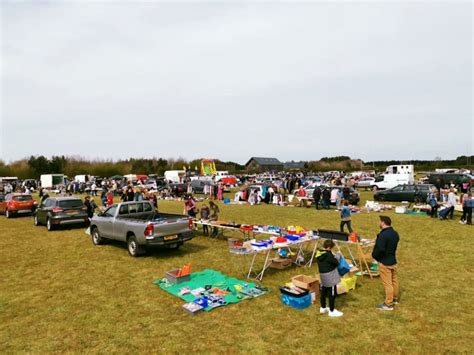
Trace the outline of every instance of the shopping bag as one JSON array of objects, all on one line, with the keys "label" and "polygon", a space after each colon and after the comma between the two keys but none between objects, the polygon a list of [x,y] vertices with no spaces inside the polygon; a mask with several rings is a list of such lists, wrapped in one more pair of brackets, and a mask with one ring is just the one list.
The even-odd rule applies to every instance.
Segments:
[{"label": "shopping bag", "polygon": [[338,271],[340,275],[340,276],[344,276],[346,274],[350,271],[350,267],[345,258],[341,255],[340,258],[338,267]]}]

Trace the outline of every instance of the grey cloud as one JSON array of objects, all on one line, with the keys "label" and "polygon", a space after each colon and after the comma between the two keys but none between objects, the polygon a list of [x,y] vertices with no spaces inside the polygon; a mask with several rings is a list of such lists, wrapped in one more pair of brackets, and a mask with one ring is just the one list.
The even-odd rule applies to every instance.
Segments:
[{"label": "grey cloud", "polygon": [[[197,157],[204,156],[244,162],[252,155],[276,156],[281,159],[314,159],[322,156],[343,154],[366,159],[448,158],[471,153],[473,149],[472,103],[472,7],[471,3],[259,3],[255,4],[195,3],[110,3],[2,3],[2,105],[2,158],[8,160],[35,154],[69,154],[115,158],[132,156]],[[37,139],[45,135],[51,138],[46,143],[16,144],[20,141]],[[442,144],[442,139],[451,131],[456,138]]]}]

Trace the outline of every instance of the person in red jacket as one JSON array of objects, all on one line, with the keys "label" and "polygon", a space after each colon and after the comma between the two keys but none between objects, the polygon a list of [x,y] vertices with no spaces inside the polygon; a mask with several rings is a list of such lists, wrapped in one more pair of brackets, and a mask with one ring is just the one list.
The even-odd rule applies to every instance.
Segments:
[{"label": "person in red jacket", "polygon": [[306,191],[303,186],[300,186],[299,190],[298,188],[298,197],[306,197]]},{"label": "person in red jacket", "polygon": [[110,189],[107,193],[106,197],[107,199],[107,207],[111,206],[111,204],[112,206],[114,202],[113,199],[113,193]]}]

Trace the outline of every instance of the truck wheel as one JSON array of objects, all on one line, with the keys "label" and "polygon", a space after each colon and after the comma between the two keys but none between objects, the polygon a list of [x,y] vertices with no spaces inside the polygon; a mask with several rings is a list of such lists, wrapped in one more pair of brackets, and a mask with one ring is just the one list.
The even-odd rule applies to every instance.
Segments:
[{"label": "truck wheel", "polygon": [[12,213],[8,210],[6,210],[5,213],[6,218],[11,218],[12,217]]},{"label": "truck wheel", "polygon": [[54,227],[52,223],[50,218],[47,218],[46,225],[48,231],[53,231],[54,229]]},{"label": "truck wheel", "polygon": [[34,224],[35,226],[39,226],[40,224],[38,218],[38,216],[36,215],[34,215]]},{"label": "truck wheel", "polygon": [[377,191],[378,189],[378,188],[375,184],[372,189],[372,191]]},{"label": "truck wheel", "polygon": [[145,254],[146,250],[143,246],[139,245],[135,236],[133,235],[131,236],[130,236],[127,242],[129,255],[133,257],[137,257],[141,255]]},{"label": "truck wheel", "polygon": [[104,243],[104,239],[100,236],[98,229],[95,227],[94,227],[91,232],[92,240],[93,244],[96,245],[100,245]]}]

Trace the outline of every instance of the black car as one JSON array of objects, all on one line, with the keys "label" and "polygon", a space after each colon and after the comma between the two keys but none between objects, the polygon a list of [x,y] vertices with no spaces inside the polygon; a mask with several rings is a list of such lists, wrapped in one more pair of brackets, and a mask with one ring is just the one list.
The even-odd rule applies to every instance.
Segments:
[{"label": "black car", "polygon": [[36,226],[42,225],[46,225],[49,232],[59,226],[70,225],[75,225],[86,226],[90,223],[87,215],[87,211],[81,199],[73,197],[51,197],[44,200],[42,204],[38,207],[34,216],[34,222]]},{"label": "black car", "polygon": [[435,173],[429,175],[428,179],[428,183],[436,185],[440,188],[444,187],[444,186],[453,184],[459,186],[464,183],[473,182],[474,180],[474,176],[468,174],[456,173]]},{"label": "black car", "polygon": [[204,188],[207,184],[207,186],[211,186],[213,184],[209,181],[203,180],[193,180],[191,181],[191,185],[193,192],[194,193],[203,194],[204,192]]},{"label": "black car", "polygon": [[421,202],[425,202],[428,194],[433,185],[429,184],[420,184],[416,185],[412,184],[408,184],[404,185],[399,185],[390,189],[379,191],[374,194],[374,199],[377,201],[396,201]]}]

